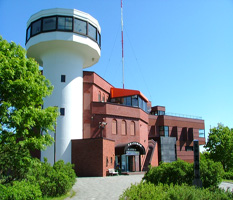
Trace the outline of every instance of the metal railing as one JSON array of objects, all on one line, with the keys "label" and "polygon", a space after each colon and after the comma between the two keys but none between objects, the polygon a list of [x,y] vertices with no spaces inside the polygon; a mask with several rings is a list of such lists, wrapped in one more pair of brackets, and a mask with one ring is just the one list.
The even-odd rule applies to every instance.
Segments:
[{"label": "metal railing", "polygon": [[165,115],[172,116],[181,117],[186,118],[197,119],[202,120],[202,117],[198,116],[184,114],[174,113],[168,112],[170,113],[165,113]]}]

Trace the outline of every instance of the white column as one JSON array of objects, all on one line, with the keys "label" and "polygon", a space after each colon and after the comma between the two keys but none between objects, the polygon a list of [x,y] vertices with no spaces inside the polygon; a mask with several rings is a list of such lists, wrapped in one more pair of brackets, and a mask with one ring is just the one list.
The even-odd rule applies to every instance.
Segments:
[{"label": "white column", "polygon": [[[71,139],[83,139],[83,132],[82,134],[83,127],[83,70],[82,72],[83,65],[83,61],[82,57],[77,55],[76,52],[73,52],[67,49],[57,49],[45,53],[42,55],[43,65],[43,73],[46,78],[50,80],[54,88],[52,95],[46,98],[44,104],[44,108],[51,106],[56,106],[60,109],[61,108],[65,109],[65,116],[59,116],[57,120],[56,133],[56,161],[61,159],[65,162],[71,162]],[[43,157],[47,157],[49,163],[53,164],[54,160],[54,144],[45,151],[42,151],[42,161]],[[65,82],[61,82],[61,75],[65,75]],[[50,134],[54,137],[53,133]]]}]

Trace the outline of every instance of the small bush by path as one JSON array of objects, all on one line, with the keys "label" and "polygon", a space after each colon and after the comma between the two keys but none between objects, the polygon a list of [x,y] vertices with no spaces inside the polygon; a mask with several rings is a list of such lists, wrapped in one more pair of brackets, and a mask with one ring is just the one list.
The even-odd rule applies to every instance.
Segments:
[{"label": "small bush by path", "polygon": [[173,185],[161,184],[161,183],[156,186],[155,185],[151,183],[141,182],[141,183],[137,185],[133,185],[129,188],[121,195],[119,199],[122,200],[154,200],[158,199],[162,200],[166,200],[170,199],[175,200],[205,200],[209,199],[214,200],[226,200],[233,199],[233,193],[229,192],[225,192],[224,190],[220,189],[209,189],[211,188],[204,189],[196,188],[193,186],[183,185],[185,184],[179,185]]}]

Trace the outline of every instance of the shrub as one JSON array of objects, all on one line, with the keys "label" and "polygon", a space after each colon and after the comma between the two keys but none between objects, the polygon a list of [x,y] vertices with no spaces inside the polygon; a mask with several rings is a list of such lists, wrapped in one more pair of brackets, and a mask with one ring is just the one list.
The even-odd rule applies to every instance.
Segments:
[{"label": "shrub", "polygon": [[25,181],[14,181],[12,185],[10,184],[6,185],[8,186],[0,185],[0,196],[1,200],[29,200],[38,199],[42,197],[42,193],[38,184],[31,184],[30,182],[23,180]]},{"label": "shrub", "polygon": [[[193,164],[191,164],[181,160],[180,160],[170,163],[163,163],[157,167],[154,167],[150,168],[143,178],[143,179],[156,185],[160,183],[165,184],[176,184],[180,185],[185,183],[186,184],[191,186],[193,184],[194,176]],[[207,159],[203,158],[200,162],[200,173],[202,182],[202,186],[205,188],[212,187],[217,187],[221,181],[224,172],[221,163],[215,162],[209,159]]]},{"label": "shrub", "polygon": [[227,171],[229,172],[225,172],[223,176],[223,178],[229,180],[233,180],[233,171]]},{"label": "shrub", "polygon": [[46,159],[44,163],[40,162],[38,166],[30,172],[30,176],[28,176],[28,178],[31,182],[35,182],[36,181],[39,185],[43,196],[52,197],[60,196],[66,194],[72,187],[74,185],[76,176],[71,164],[69,163],[65,164],[63,160],[60,160],[53,165],[53,167],[48,163]]},{"label": "shrub", "polygon": [[145,200],[158,199],[163,200],[167,199],[178,200],[207,200],[205,199],[220,200],[218,199],[225,200],[231,199],[233,198],[233,194],[230,192],[226,192],[220,189],[217,189],[213,191],[209,189],[204,189],[196,188],[193,186],[188,186],[183,184],[181,185],[182,186],[170,184],[172,185],[166,185],[160,184],[156,186],[155,185],[151,183],[141,182],[140,184],[136,185],[131,185],[131,187],[125,190],[124,193],[120,196],[120,200],[126,200],[124,199],[131,200]]},{"label": "shrub", "polygon": [[161,164],[157,167],[152,167],[145,175],[143,179],[156,185],[160,184],[158,183],[169,184],[179,184],[185,183],[189,185],[191,185],[193,180],[193,165],[183,161],[181,160],[176,161],[171,163],[163,163]]},{"label": "shrub", "polygon": [[223,175],[224,175],[224,171],[221,163],[219,162],[214,162],[213,160],[209,159],[201,159],[200,162],[200,173],[202,182],[202,186],[205,188],[210,187],[219,187],[217,186],[221,183]]}]

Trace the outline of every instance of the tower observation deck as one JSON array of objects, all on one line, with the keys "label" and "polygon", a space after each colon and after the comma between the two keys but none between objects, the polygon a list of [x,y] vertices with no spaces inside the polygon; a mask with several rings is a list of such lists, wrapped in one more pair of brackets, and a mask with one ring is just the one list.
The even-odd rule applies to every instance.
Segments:
[{"label": "tower observation deck", "polygon": [[101,37],[101,30],[98,21],[88,14],[74,9],[63,9],[57,8],[53,9],[43,10],[31,16],[27,23],[26,38],[27,57],[33,57],[43,68],[43,75],[51,82],[54,87],[52,95],[44,99],[44,107],[57,106],[60,111],[60,115],[57,120],[56,133],[50,133],[55,139],[55,143],[45,151],[41,152],[41,159],[46,156],[51,164],[60,159],[64,160],[66,162],[71,162],[71,139],[83,139],[83,69],[91,66],[98,62],[100,57]]}]

